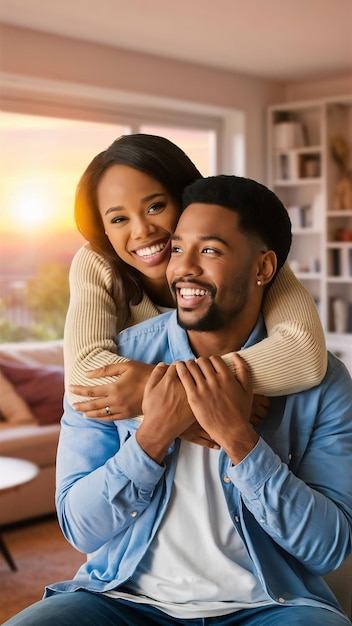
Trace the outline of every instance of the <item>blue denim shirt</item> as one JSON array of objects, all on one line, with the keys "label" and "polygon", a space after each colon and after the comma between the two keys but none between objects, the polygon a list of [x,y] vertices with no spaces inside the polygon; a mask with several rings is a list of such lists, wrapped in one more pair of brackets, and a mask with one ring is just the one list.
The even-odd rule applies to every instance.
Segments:
[{"label": "blue denim shirt", "polygon": [[[337,601],[320,576],[338,567],[351,551],[352,507],[352,381],[344,365],[330,354],[327,373],[321,384],[309,390],[284,397],[272,398],[268,416],[256,429],[261,439],[242,462],[234,467],[222,449],[219,458],[219,473],[230,516],[254,564],[256,573],[273,602],[293,604],[318,604],[339,611]],[[84,553],[94,553],[81,567],[73,580],[51,585],[47,592],[74,590],[81,588],[99,592],[122,586],[132,575],[158,530],[168,505],[178,456],[179,439],[171,446],[162,465],[155,463],[137,444],[135,433],[140,421],[132,419],[108,423],[84,418],[65,402],[57,460],[57,511],[62,530],[73,546]],[[194,358],[186,334],[177,324],[175,312],[170,312],[127,329],[118,336],[118,353],[130,358],[155,363]],[[245,347],[255,344],[266,336],[263,322],[260,318]]]}]

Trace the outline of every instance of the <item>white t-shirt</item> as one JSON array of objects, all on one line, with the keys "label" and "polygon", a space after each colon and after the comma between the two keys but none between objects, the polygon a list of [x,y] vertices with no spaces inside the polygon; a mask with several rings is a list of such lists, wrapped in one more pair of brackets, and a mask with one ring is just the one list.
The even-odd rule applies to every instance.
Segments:
[{"label": "white t-shirt", "polygon": [[231,520],[220,481],[218,467],[219,451],[182,441],[180,449],[171,497],[167,511],[159,529],[146,554],[137,568],[133,577],[124,587],[124,593],[118,590],[106,593],[111,597],[122,598],[135,602],[151,604],[170,615],[178,618],[208,617],[230,613],[240,609],[252,608],[272,602],[252,572],[252,563],[248,556],[246,549]]}]

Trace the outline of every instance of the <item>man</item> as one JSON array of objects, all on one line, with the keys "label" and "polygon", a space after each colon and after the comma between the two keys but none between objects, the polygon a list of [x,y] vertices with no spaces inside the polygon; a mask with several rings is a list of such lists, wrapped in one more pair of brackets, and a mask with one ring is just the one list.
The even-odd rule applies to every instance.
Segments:
[{"label": "man", "polygon": [[[298,625],[338,626],[349,623],[319,575],[339,566],[351,551],[352,505],[351,463],[352,445],[352,381],[343,365],[330,354],[327,375],[318,387],[301,393],[272,399],[268,418],[254,429],[249,422],[252,398],[248,370],[238,354],[234,358],[234,378],[217,354],[240,350],[265,338],[265,330],[260,312],[264,293],[287,257],[291,240],[290,222],[280,199],[262,185],[243,178],[222,176],[197,181],[186,190],[182,215],[173,238],[168,279],[177,301],[177,313],[167,313],[126,330],[118,338],[119,354],[157,364],[146,387],[143,404],[144,419],[108,423],[67,415],[63,419],[58,456],[58,514],[65,536],[82,552],[93,553],[73,580],[50,586],[47,598],[13,618],[8,624],[107,624],[130,625],[175,624],[231,626]],[[220,449],[208,449],[179,439],[179,435],[196,421],[207,431]]]}]

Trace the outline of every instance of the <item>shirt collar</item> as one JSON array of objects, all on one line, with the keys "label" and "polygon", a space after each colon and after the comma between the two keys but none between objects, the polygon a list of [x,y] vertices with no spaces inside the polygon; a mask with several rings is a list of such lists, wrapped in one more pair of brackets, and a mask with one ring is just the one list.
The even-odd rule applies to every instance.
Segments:
[{"label": "shirt collar", "polygon": [[[188,341],[188,337],[186,331],[179,326],[177,322],[177,313],[175,310],[170,316],[168,332],[169,338],[169,344],[173,361],[186,360],[195,358]],[[254,345],[266,337],[266,331],[264,323],[263,316],[260,314],[254,328],[242,348],[243,349]]]},{"label": "shirt collar", "polygon": [[244,349],[256,344],[267,336],[264,320],[262,314],[260,314],[257,320],[256,324],[253,329],[247,340],[241,349]]}]

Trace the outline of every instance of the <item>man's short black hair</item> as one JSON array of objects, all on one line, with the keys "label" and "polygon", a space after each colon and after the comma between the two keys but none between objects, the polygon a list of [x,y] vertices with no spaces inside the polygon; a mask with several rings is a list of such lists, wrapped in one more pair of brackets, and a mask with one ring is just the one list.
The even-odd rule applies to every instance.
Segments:
[{"label": "man's short black hair", "polygon": [[280,199],[270,190],[265,186],[251,179],[230,175],[220,175],[197,180],[186,187],[183,194],[183,210],[192,203],[213,204],[236,211],[239,216],[239,228],[245,234],[258,236],[268,248],[274,251],[277,257],[277,271],[281,268],[287,258],[292,241],[291,224],[288,213]]}]

